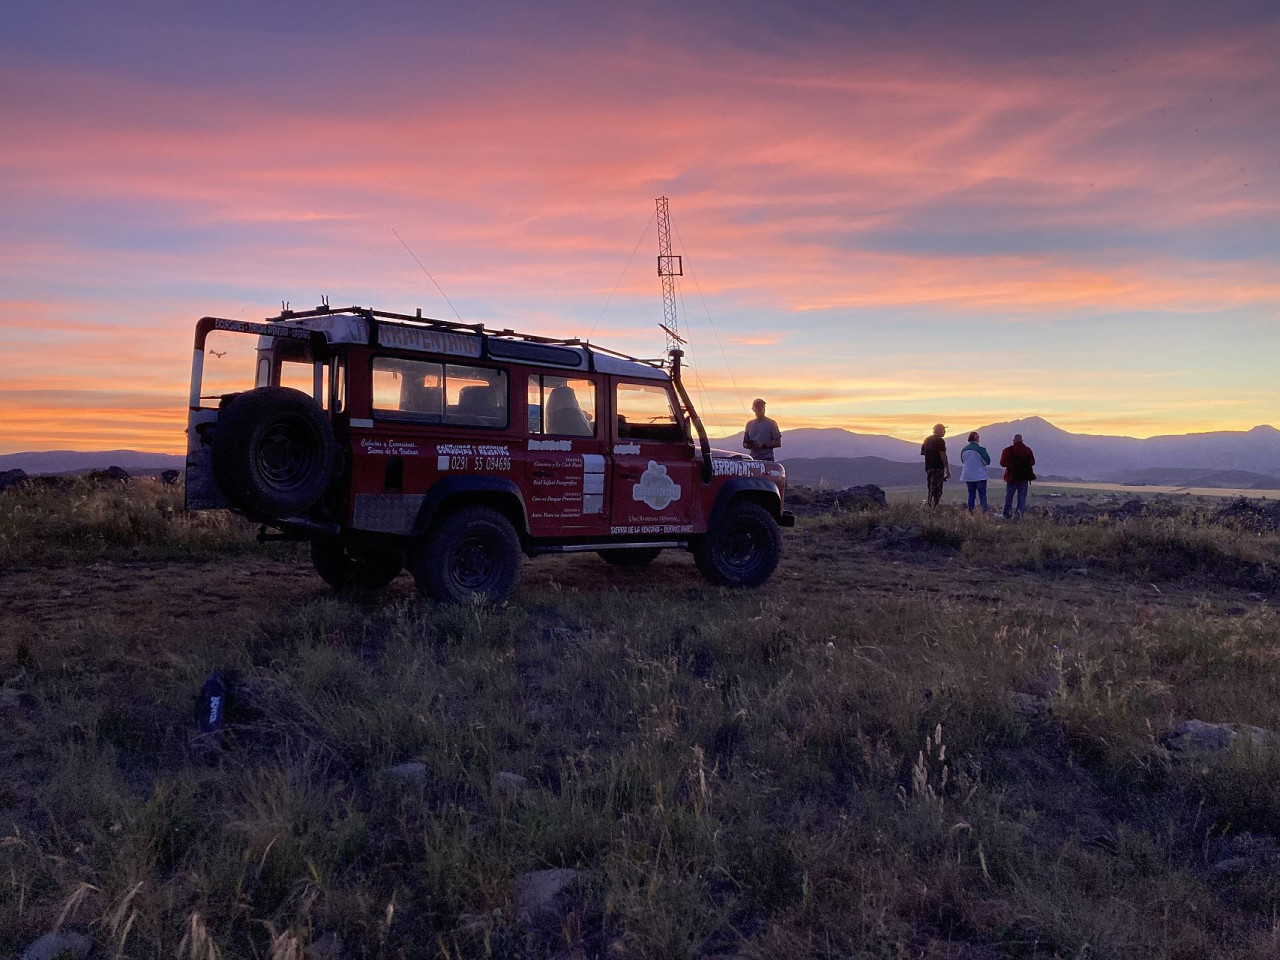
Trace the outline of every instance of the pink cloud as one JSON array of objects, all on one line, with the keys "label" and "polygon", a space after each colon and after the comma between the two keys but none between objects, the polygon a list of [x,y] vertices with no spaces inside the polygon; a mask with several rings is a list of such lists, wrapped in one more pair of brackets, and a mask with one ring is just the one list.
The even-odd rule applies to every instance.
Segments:
[{"label": "pink cloud", "polygon": [[[1280,306],[1273,258],[1246,254],[1219,259],[1128,239],[1223,231],[1280,217],[1280,190],[1268,135],[1280,110],[1274,27],[1246,35],[1216,34],[1130,52],[1132,64],[1113,74],[1110,56],[982,63],[901,51],[853,57],[821,48],[802,58],[716,49],[699,55],[647,46],[552,57],[511,45],[484,44],[468,81],[437,93],[428,75],[375,60],[366,72],[314,76],[312,94],[286,102],[235,91],[150,83],[95,73],[0,66],[0,85],[31,92],[0,107],[8,133],[0,184],[15,201],[11,227],[0,228],[0,282],[13,304],[0,317],[9,357],[0,359],[0,377],[63,389],[67,349],[107,394],[130,397],[129,382],[147,381],[147,397],[184,390],[191,323],[201,312],[258,317],[280,297],[332,297],[449,316],[448,310],[390,232],[398,229],[467,317],[568,337],[587,333],[659,192],[669,192],[691,272],[681,287],[704,364],[726,366],[704,329],[693,278],[715,312],[742,318],[722,338],[742,376],[794,404],[805,423],[831,422],[920,393],[916,373],[845,383],[823,362],[833,349],[857,355],[852,341],[832,341],[839,324],[896,310],[932,312],[959,325],[994,319],[1019,327],[1095,313],[1161,311],[1189,315]],[[658,300],[650,234],[593,338],[641,354],[654,352]],[[1048,249],[984,250],[979,242],[997,227],[1022,237],[1058,232],[1087,241]],[[717,406],[741,404],[722,371],[708,369],[706,387]],[[1177,387],[1146,386],[1146,403],[1178,410]],[[789,367],[778,373],[754,350],[786,349]],[[991,399],[1021,400],[1018,382],[988,387]],[[1071,408],[1072,384],[1052,382],[1059,408]],[[50,294],[72,285],[84,298],[64,304]],[[935,234],[944,250],[911,244]],[[1090,248],[1091,238],[1115,238],[1107,249]],[[108,429],[86,404],[85,421]],[[418,53],[448,55],[438,43]]]}]

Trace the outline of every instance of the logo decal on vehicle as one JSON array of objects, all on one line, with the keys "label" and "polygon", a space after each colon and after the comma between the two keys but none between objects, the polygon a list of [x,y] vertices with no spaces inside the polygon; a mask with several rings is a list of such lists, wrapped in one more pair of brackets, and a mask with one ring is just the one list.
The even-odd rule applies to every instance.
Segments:
[{"label": "logo decal on vehicle", "polygon": [[652,509],[660,511],[681,498],[682,490],[668,475],[666,467],[650,460],[646,469],[632,489],[632,500],[644,503]]}]

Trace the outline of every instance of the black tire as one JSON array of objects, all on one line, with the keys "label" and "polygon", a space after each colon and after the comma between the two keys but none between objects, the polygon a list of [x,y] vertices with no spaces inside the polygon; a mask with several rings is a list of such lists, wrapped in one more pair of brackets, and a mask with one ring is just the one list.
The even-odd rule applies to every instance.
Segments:
[{"label": "black tire", "polygon": [[693,550],[696,564],[701,574],[712,584],[733,587],[756,587],[767,581],[774,572],[781,556],[781,537],[775,518],[763,507],[750,501],[738,500],[730,504],[707,532],[699,539]]},{"label": "black tire", "polygon": [[212,446],[212,466],[219,486],[230,504],[248,514],[265,517],[286,517],[303,513],[321,497],[335,472],[336,448],[333,432],[325,413],[311,397],[301,391],[282,387],[261,387],[235,397],[219,415]]},{"label": "black tire", "polygon": [[446,602],[462,603],[481,599],[498,604],[509,595],[517,579],[521,556],[520,540],[511,523],[499,512],[488,507],[468,506],[449,513],[417,544],[410,558],[410,568],[419,592],[434,599]]},{"label": "black tire", "polygon": [[356,551],[336,538],[315,539],[311,543],[311,557],[317,574],[330,586],[339,591],[360,590],[381,590],[388,586],[399,574],[403,567],[403,556],[396,550],[387,550],[377,553],[369,551]]},{"label": "black tire", "polygon": [[610,565],[621,568],[643,568],[651,564],[661,554],[661,548],[646,548],[644,549],[626,549],[604,550],[597,551],[599,557]]}]

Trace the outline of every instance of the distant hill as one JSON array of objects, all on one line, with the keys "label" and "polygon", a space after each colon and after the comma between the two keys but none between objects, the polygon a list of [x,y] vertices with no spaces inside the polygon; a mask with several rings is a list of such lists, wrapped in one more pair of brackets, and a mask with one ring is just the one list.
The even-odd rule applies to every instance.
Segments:
[{"label": "distant hill", "polygon": [[782,461],[787,473],[788,482],[807,486],[837,488],[874,484],[884,488],[924,484],[924,471],[921,465],[891,461],[880,457],[824,457],[820,458],[789,458]]},{"label": "distant hill", "polygon": [[[1280,478],[1280,430],[1264,425],[1248,430],[1138,438],[1070,433],[1038,416],[1023,419],[972,427],[980,432],[982,442],[997,462],[1001,451],[1018,432],[1037,454],[1036,474],[1116,482],[1116,477],[1147,470],[1190,470],[1200,475],[1241,471],[1255,476],[1249,487]],[[777,455],[781,460],[878,457],[891,461],[920,465],[920,441],[861,434],[837,428],[817,429],[783,430],[783,444]],[[954,466],[970,427],[953,425],[947,442]],[[741,432],[713,443],[730,450],[741,449]],[[1221,478],[1220,486],[1234,485]]]},{"label": "distant hill", "polygon": [[152,472],[169,469],[184,469],[186,457],[179,455],[143,452],[131,450],[117,450],[94,452],[60,450],[52,451],[19,453],[0,455],[0,472],[19,468],[32,475],[50,474],[83,473],[112,466],[118,466],[131,473]]},{"label": "distant hill", "polygon": [[[871,457],[900,462],[911,462],[919,457],[920,443],[881,435],[858,434],[839,428],[798,428],[783,431],[783,445],[777,453],[778,458],[852,458]],[[729,437],[712,440],[712,445],[726,450],[742,452],[743,433],[739,432]]]},{"label": "distant hill", "polygon": [[1149,468],[1141,470],[1120,472],[1106,479],[1116,483],[1211,488],[1271,490],[1280,490],[1280,477],[1271,476],[1244,471],[1205,471],[1193,468]]},{"label": "distant hill", "polygon": [[[1280,490],[1280,429],[1263,425],[1247,430],[1153,437],[1147,439],[1070,433],[1039,417],[1028,418],[976,427],[995,462],[1015,433],[1021,433],[1037,455],[1037,475],[1113,482]],[[826,477],[829,484],[854,485],[865,483],[894,486],[919,482],[923,472],[919,441],[851,432],[838,428],[783,430],[783,444],[777,453],[797,483],[819,482],[813,477]],[[85,472],[114,465],[135,473],[184,468],[184,456],[124,450],[85,452],[64,450],[0,455],[0,471],[20,468],[31,474]],[[969,429],[954,425],[948,443],[954,472]],[[732,436],[713,440],[714,446],[730,451],[741,451],[741,432]],[[909,466],[907,474],[899,474],[897,467]]]},{"label": "distant hill", "polygon": [[1280,476],[1280,430],[1270,426],[1257,426],[1248,431],[1232,431],[1152,437],[1147,439],[1113,436],[1072,434],[1039,417],[1023,419],[979,427],[984,444],[996,459],[1001,448],[1010,442],[1014,433],[1021,433],[1037,456],[1037,473],[1051,473],[1087,479],[1108,479],[1123,471],[1137,471],[1155,468],[1180,468],[1197,469],[1204,473],[1220,471],[1245,471],[1267,477]]}]

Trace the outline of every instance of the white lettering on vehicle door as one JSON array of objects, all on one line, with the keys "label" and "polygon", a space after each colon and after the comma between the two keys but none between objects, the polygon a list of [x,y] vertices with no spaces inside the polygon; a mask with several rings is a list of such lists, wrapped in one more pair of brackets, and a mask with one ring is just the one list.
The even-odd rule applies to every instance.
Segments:
[{"label": "white lettering on vehicle door", "polygon": [[509,472],[512,467],[509,445],[485,444],[441,444],[437,445],[437,466],[440,471],[448,470],[478,472]]}]

